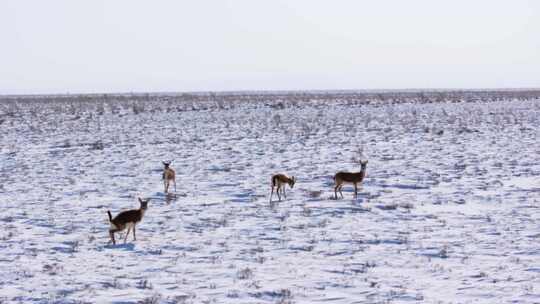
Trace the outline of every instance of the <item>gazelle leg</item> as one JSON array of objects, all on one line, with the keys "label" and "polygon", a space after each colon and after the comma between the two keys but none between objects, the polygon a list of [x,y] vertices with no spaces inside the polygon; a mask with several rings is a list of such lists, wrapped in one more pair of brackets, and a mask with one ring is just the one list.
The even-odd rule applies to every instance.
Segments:
[{"label": "gazelle leg", "polygon": [[284,198],[286,198],[286,190],[285,192],[286,187],[284,184],[282,188]]},{"label": "gazelle leg", "polygon": [[114,235],[114,231],[112,230],[110,230],[109,233],[111,240],[114,246],[116,244]]},{"label": "gazelle leg", "polygon": [[338,199],[337,195],[337,191],[338,191],[340,185],[338,184],[337,183],[334,189],[335,193],[335,199],[337,200]]},{"label": "gazelle leg", "polygon": [[176,181],[174,178],[173,182],[174,180],[174,184],[175,194],[177,190],[176,189]]},{"label": "gazelle leg", "polygon": [[344,198],[342,191],[342,189],[343,185],[340,185],[339,190],[341,197],[342,198]]},{"label": "gazelle leg", "polygon": [[277,190],[276,192],[278,196],[279,201],[281,201],[281,195],[280,193],[281,185],[278,184],[277,186]]},{"label": "gazelle leg", "polygon": [[358,197],[357,190],[357,183],[354,183],[355,197],[356,199]]},{"label": "gazelle leg", "polygon": [[167,193],[167,182],[168,181],[164,180],[164,193]]},{"label": "gazelle leg", "polygon": [[272,198],[274,190],[274,186],[272,185],[271,189],[270,202],[271,203],[272,202]]},{"label": "gazelle leg", "polygon": [[135,241],[136,240],[136,236],[135,229],[136,226],[134,224],[133,229],[133,240]]},{"label": "gazelle leg", "polygon": [[128,242],[127,241],[127,238],[130,232],[131,228],[131,226],[128,226],[128,228],[127,232],[125,236],[124,243]]}]

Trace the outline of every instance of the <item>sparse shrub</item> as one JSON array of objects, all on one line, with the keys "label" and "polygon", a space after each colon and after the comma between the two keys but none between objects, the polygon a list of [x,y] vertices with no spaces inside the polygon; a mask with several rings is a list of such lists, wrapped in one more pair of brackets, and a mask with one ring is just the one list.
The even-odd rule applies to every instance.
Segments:
[{"label": "sparse shrub", "polygon": [[264,296],[270,297],[276,299],[275,303],[280,304],[293,303],[291,302],[292,296],[292,292],[288,289],[282,289],[274,291],[258,292],[252,295],[257,298],[261,298]]},{"label": "sparse shrub", "polygon": [[319,190],[317,191],[318,190],[308,191],[308,196],[313,199],[317,199],[321,197],[322,193],[323,192]]},{"label": "sparse shrub", "polygon": [[153,287],[151,283],[146,279],[141,279],[137,284],[137,288],[142,289],[152,289]]},{"label": "sparse shrub", "polygon": [[384,205],[379,205],[376,207],[382,210],[396,210],[398,206],[397,204],[388,204]]},{"label": "sparse shrub", "polygon": [[248,288],[252,288],[259,289],[261,288],[260,281],[251,281],[253,282],[249,282],[247,285]]},{"label": "sparse shrub", "polygon": [[289,300],[292,298],[292,294],[290,290],[288,289],[284,289],[280,290],[278,299],[276,302],[276,303],[280,304],[293,303]]},{"label": "sparse shrub", "polygon": [[227,292],[226,296],[229,298],[239,298],[239,294],[237,290],[231,290]]},{"label": "sparse shrub", "polygon": [[137,115],[144,112],[145,111],[145,107],[143,103],[139,103],[135,102],[132,106],[132,110],[135,115]]},{"label": "sparse shrub", "polygon": [[8,232],[8,234],[0,238],[0,240],[5,241],[6,241],[10,239],[14,236],[13,232],[9,231],[11,232]]},{"label": "sparse shrub", "polygon": [[172,299],[172,303],[177,304],[185,304],[192,303],[191,299],[196,297],[193,295],[180,295],[178,296],[174,296]]},{"label": "sparse shrub", "polygon": [[162,255],[163,251],[162,253],[162,249],[151,249],[153,250],[149,250],[148,253],[154,255]]},{"label": "sparse shrub", "polygon": [[285,212],[277,216],[280,221],[283,222],[288,219],[290,215],[289,212]]},{"label": "sparse shrub", "polygon": [[250,279],[253,275],[253,273],[251,269],[250,268],[246,268],[238,271],[236,276],[239,280],[243,280]]},{"label": "sparse shrub", "polygon": [[102,283],[103,287],[107,288],[120,289],[124,287],[125,286],[121,284],[117,278],[114,278],[112,282],[106,282]]},{"label": "sparse shrub", "polygon": [[440,258],[448,258],[448,246],[444,246],[440,251],[438,255],[439,255]]},{"label": "sparse shrub", "polygon": [[90,150],[104,150],[104,145],[102,141],[100,140],[99,140],[95,142],[90,144]]},{"label": "sparse shrub", "polygon": [[398,206],[405,209],[408,209],[409,210],[414,208],[414,205],[410,203],[402,203]]},{"label": "sparse shrub", "polygon": [[487,274],[485,272],[481,272],[475,275],[472,275],[473,278],[483,278],[487,277]]},{"label": "sparse shrub", "polygon": [[281,120],[282,122],[281,116],[278,114],[276,114],[272,116],[272,121],[273,121],[275,125],[279,127],[281,124]]},{"label": "sparse shrub", "polygon": [[79,241],[74,241],[70,243],[70,247],[71,253],[74,253],[78,251],[79,245]]},{"label": "sparse shrub", "polygon": [[140,304],[158,304],[162,298],[161,294],[160,294],[157,293],[149,297],[143,299],[138,302]]},{"label": "sparse shrub", "polygon": [[105,112],[104,104],[102,103],[98,103],[97,106],[96,111],[98,115],[103,115]]},{"label": "sparse shrub", "polygon": [[13,217],[9,216],[6,217],[1,219],[3,221],[7,223],[9,223],[13,222]]},{"label": "sparse shrub", "polygon": [[70,141],[71,140],[67,139],[63,141],[64,142],[57,147],[61,148],[70,148],[72,146]]},{"label": "sparse shrub", "polygon": [[46,273],[49,275],[56,275],[61,272],[63,271],[63,266],[56,264],[58,263],[54,263],[52,264],[45,264],[42,269],[44,270],[42,271]]},{"label": "sparse shrub", "polygon": [[407,244],[409,243],[409,239],[408,236],[404,236],[403,235],[399,236],[397,241],[398,241],[399,244]]},{"label": "sparse shrub", "polygon": [[366,261],[363,265],[367,268],[373,268],[377,266],[375,261]]}]

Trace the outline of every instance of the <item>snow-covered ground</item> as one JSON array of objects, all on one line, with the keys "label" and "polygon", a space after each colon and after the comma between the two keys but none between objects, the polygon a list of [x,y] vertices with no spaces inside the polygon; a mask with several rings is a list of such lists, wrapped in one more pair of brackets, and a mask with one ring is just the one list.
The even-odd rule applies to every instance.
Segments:
[{"label": "snow-covered ground", "polygon": [[[38,102],[0,107],[0,303],[270,303],[398,303],[405,302],[446,303],[539,303],[540,299],[540,100],[448,103],[350,104],[345,101],[328,103],[281,103],[271,106],[256,102],[229,107],[180,109],[173,104],[150,103],[143,106],[111,107],[111,103],[93,108],[71,103]],[[137,196],[152,198],[147,213],[137,229],[137,240],[109,246],[107,209],[113,213],[138,207]],[[368,161],[367,175],[358,199],[353,199],[351,186],[344,187],[345,199],[333,200],[333,175],[340,170],[358,171],[360,151]],[[268,203],[271,174],[281,172],[298,177],[286,200]],[[177,174],[178,190],[175,197],[163,195],[161,160],[171,160]]]}]

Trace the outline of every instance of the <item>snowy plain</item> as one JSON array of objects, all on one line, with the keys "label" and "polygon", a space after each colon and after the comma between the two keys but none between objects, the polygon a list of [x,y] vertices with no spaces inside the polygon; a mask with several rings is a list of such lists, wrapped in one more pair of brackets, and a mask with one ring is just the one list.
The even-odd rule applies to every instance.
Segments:
[{"label": "snowy plain", "polygon": [[[470,101],[350,103],[347,99],[298,102],[266,102],[216,103],[214,95],[209,102],[184,103],[158,100],[138,101],[23,101],[0,103],[0,303],[540,303],[540,100],[476,100]],[[137,196],[150,198],[149,208],[137,231],[137,241],[109,245],[107,209],[114,213],[138,207]],[[350,186],[344,186],[344,199],[333,200],[333,175],[340,170],[359,171],[358,158],[368,159],[367,176],[356,200]],[[298,182],[283,201],[269,203],[270,177],[274,172],[295,175]],[[161,178],[162,160],[170,160],[177,175],[177,194],[164,196]]]}]

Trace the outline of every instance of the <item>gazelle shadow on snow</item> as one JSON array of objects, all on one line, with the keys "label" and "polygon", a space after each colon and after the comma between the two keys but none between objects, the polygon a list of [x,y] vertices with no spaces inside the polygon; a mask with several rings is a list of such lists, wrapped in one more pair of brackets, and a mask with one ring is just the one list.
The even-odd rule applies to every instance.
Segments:
[{"label": "gazelle shadow on snow", "polygon": [[107,249],[122,249],[126,251],[133,251],[135,248],[135,244],[133,243],[126,243],[124,244],[115,244],[117,245],[109,244],[108,244],[102,247],[104,248]]}]

